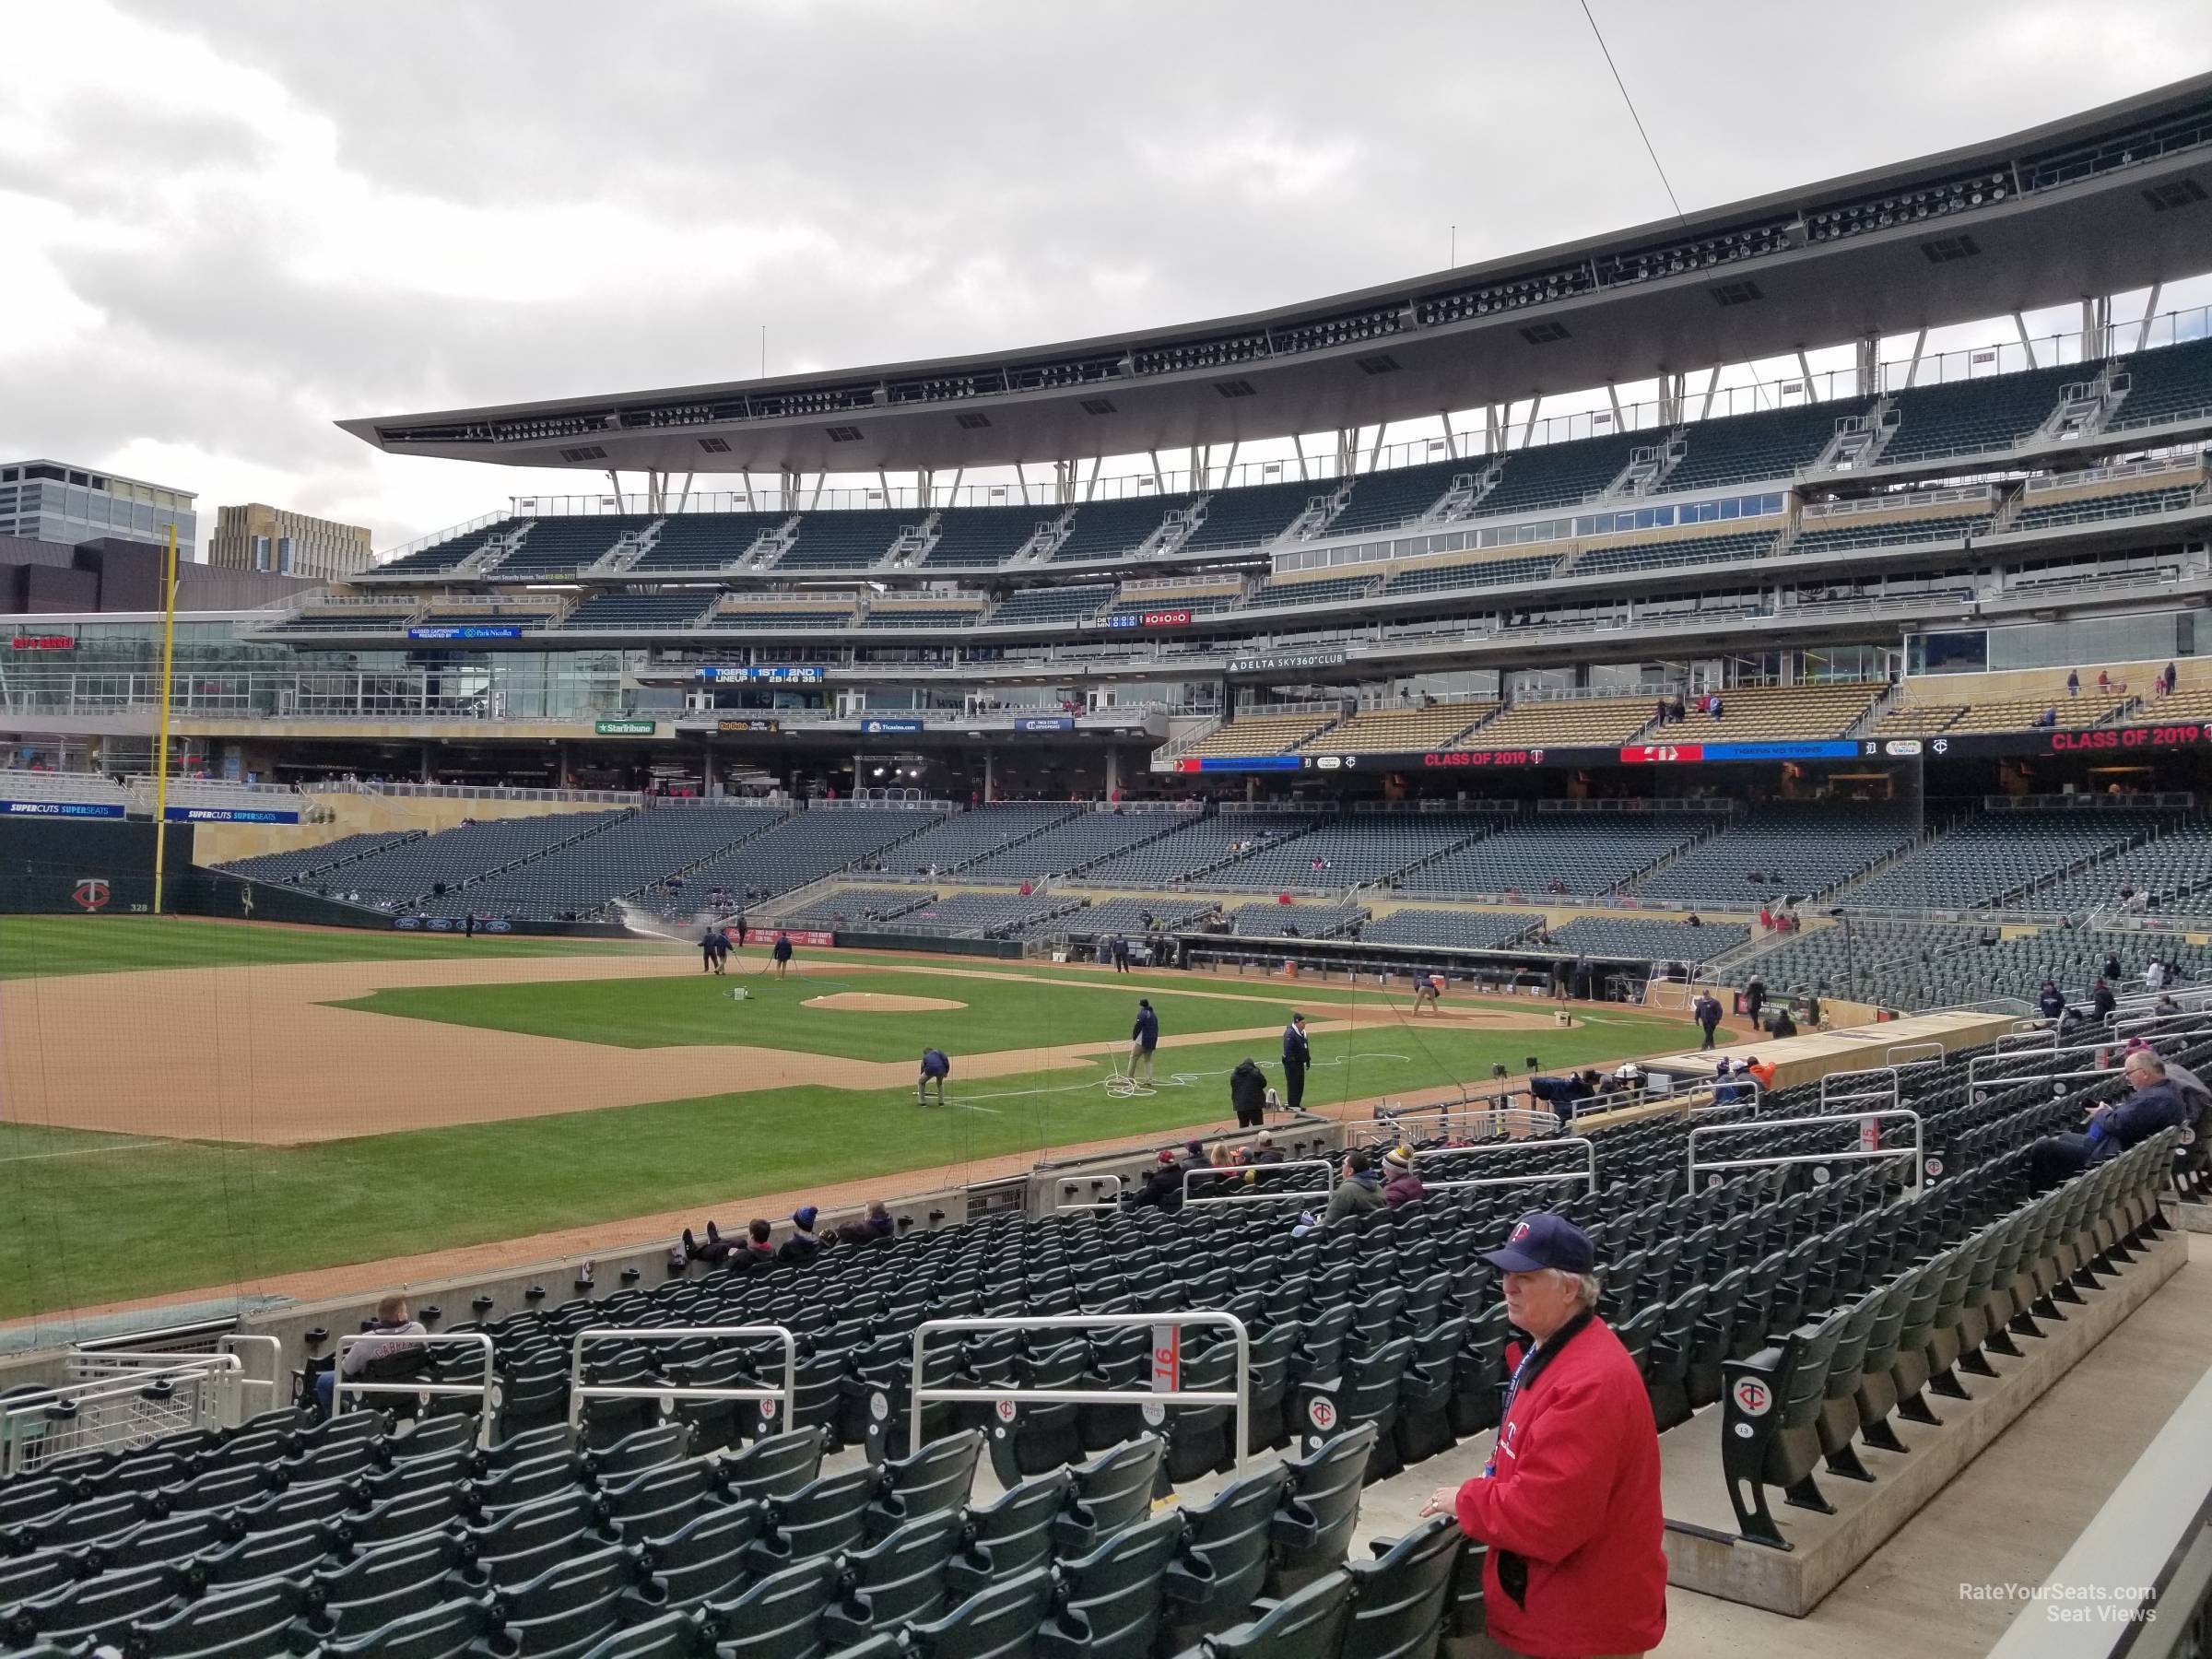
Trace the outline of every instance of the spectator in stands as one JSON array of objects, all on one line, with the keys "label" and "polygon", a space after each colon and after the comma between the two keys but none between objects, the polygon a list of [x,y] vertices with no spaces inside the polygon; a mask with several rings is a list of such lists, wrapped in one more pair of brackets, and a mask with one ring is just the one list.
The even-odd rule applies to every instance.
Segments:
[{"label": "spectator in stands", "polygon": [[2070,698],[2077,698],[2080,690],[2080,680],[2077,669],[2069,672],[2065,684],[2067,692]]},{"label": "spectator in stands", "polygon": [[1717,723],[1723,719],[1724,708],[1723,698],[1715,692],[1709,700],[1708,712],[1712,719]]},{"label": "spectator in stands", "polygon": [[1529,1084],[1533,1111],[1539,1101],[1552,1110],[1563,1127],[1571,1124],[1581,1102],[1596,1097],[1599,1074],[1592,1069],[1579,1074],[1532,1077]]},{"label": "spectator in stands", "polygon": [[1747,1082],[1731,1080],[1738,1077],[1726,1057],[1723,1056],[1716,1064],[1713,1100],[1714,1105],[1724,1105],[1756,1099],[1756,1092]]},{"label": "spectator in stands", "polygon": [[2144,979],[2147,988],[2155,993],[2163,989],[2167,981],[2167,967],[2160,958],[2153,957],[2145,967]]},{"label": "spectator in stands", "polygon": [[[427,1328],[412,1318],[405,1297],[394,1295],[382,1298],[362,1338],[347,1348],[342,1368],[347,1380],[388,1381],[420,1368],[429,1351],[423,1344],[393,1339],[424,1335]],[[315,1399],[320,1415],[327,1418],[334,1410],[337,1367],[315,1378]]]},{"label": "spectator in stands", "polygon": [[1252,1166],[1265,1166],[1285,1162],[1285,1155],[1277,1146],[1271,1131],[1262,1129],[1253,1139],[1246,1151],[1244,1161]]},{"label": "spectator in stands", "polygon": [[780,981],[784,979],[793,956],[793,946],[788,932],[779,928],[771,948],[771,958],[774,964],[776,978]]},{"label": "spectator in stands", "polygon": [[1295,1012],[1283,1032],[1281,1058],[1285,1076],[1284,1090],[1287,1108],[1294,1113],[1301,1109],[1306,1073],[1311,1063],[1311,1050],[1305,1029],[1306,1021],[1302,1012]]},{"label": "spectator in stands", "polygon": [[1762,904],[1758,914],[1759,928],[1763,932],[1774,930],[1775,919],[1772,912],[1769,906]]},{"label": "spectator in stands", "polygon": [[1125,1208],[1155,1207],[1166,1214],[1177,1214],[1183,1203],[1182,1170],[1177,1164],[1174,1151],[1164,1149],[1158,1154],[1155,1166],[1139,1189],[1125,1198]]},{"label": "spectator in stands", "polygon": [[1756,1056],[1750,1056],[1745,1061],[1743,1069],[1756,1080],[1761,1088],[1770,1091],[1773,1088],[1777,1069],[1773,1063],[1761,1061]]},{"label": "spectator in stands", "polygon": [[2066,1011],[2065,999],[2052,979],[2046,978],[2041,983],[2037,999],[2039,1009],[2045,1018],[2055,1021],[2061,1019]]},{"label": "spectator in stands", "polygon": [[2167,1128],[2182,1125],[2187,1115],[2181,1094],[2169,1078],[2166,1063],[2146,1047],[2128,1053],[2123,1071],[2133,1091],[2124,1101],[2093,1108],[2085,1132],[2046,1136],[2030,1148],[2030,1170],[2035,1190],[2041,1191],[2109,1159]]},{"label": "spectator in stands", "polygon": [[1386,1204],[1393,1208],[1422,1198],[1425,1189],[1415,1169],[1410,1148],[1399,1145],[1385,1155],[1382,1161],[1383,1196]]},{"label": "spectator in stands", "polygon": [[1771,1034],[1778,1040],[1792,1038],[1798,1034],[1798,1029],[1789,1007],[1786,1004],[1777,1007],[1770,1025]]},{"label": "spectator in stands", "polygon": [[1665,1564],[1657,1430],[1638,1363],[1596,1314],[1595,1250],[1589,1237],[1562,1217],[1537,1212],[1516,1223],[1504,1247],[1484,1257],[1500,1274],[1509,1323],[1533,1339],[1515,1365],[1502,1407],[1497,1447],[1480,1477],[1434,1492],[1422,1514],[1453,1513],[1465,1535],[1488,1547],[1484,1566],[1486,1642],[1496,1653],[1559,1655],[1641,1654],[1658,1647],[1665,1630]]},{"label": "spectator in stands", "polygon": [[2109,981],[2117,981],[2124,978],[2124,969],[2115,951],[2109,951],[2101,969],[2103,978]]},{"label": "spectator in stands", "polygon": [[2092,1015],[2095,1019],[2100,1022],[2110,1019],[2116,1007],[2116,999],[2110,986],[2100,976],[2095,982],[2092,992]]},{"label": "spectator in stands", "polygon": [[1365,1150],[1354,1149],[1346,1156],[1341,1166],[1342,1178],[1333,1192],[1323,1219],[1332,1224],[1347,1217],[1383,1208],[1386,1203],[1380,1176],[1372,1168]]},{"label": "spectator in stands", "polygon": [[[2167,1080],[2182,1097],[2185,1110],[2193,1115],[2203,1110],[2208,1100],[2212,1100],[2212,1091],[2194,1071],[2168,1057],[2164,1060]],[[2139,1050],[2148,1050],[2155,1053],[2155,1048],[2145,1039],[2138,1037],[2128,1040],[2125,1052],[2130,1054]]]},{"label": "spectator in stands", "polygon": [[1264,1124],[1266,1091],[1267,1088],[1264,1072],[1251,1057],[1245,1057],[1231,1072],[1229,1086],[1238,1127],[1258,1127]]},{"label": "spectator in stands", "polygon": [[1723,1013],[1722,1005],[1708,992],[1701,992],[1692,1004],[1694,1019],[1702,1030],[1700,1052],[1713,1049],[1716,1044],[1716,1033]]},{"label": "spectator in stands", "polygon": [[2161,696],[2170,696],[2174,692],[2178,680],[2178,671],[2175,664],[2171,660],[2159,678],[2159,688]]},{"label": "spectator in stands", "polygon": [[795,1211],[792,1218],[793,1232],[777,1252],[777,1261],[804,1265],[812,1263],[821,1252],[822,1241],[816,1230],[819,1211],[813,1205],[806,1205]]},{"label": "spectator in stands", "polygon": [[896,1223],[881,1199],[869,1202],[863,1216],[841,1226],[834,1234],[841,1243],[866,1244],[889,1241],[896,1235]]},{"label": "spectator in stands", "polygon": [[1134,1082],[1152,1083],[1154,1054],[1159,1040],[1159,1020],[1148,999],[1140,999],[1133,1028],[1129,1052],[1130,1078]]},{"label": "spectator in stands", "polygon": [[2097,680],[2098,688],[2101,694],[2110,694],[2113,686],[2108,671],[2100,669]]},{"label": "spectator in stands", "polygon": [[928,1092],[934,1081],[937,1105],[943,1107],[945,1083],[949,1075],[950,1064],[948,1056],[940,1049],[929,1046],[922,1054],[917,1082],[917,1105],[929,1105]]},{"label": "spectator in stands", "polygon": [[1767,991],[1762,980],[1755,975],[1744,988],[1742,1002],[1744,1014],[1755,1029],[1759,1028],[1760,1012],[1766,1000]]}]

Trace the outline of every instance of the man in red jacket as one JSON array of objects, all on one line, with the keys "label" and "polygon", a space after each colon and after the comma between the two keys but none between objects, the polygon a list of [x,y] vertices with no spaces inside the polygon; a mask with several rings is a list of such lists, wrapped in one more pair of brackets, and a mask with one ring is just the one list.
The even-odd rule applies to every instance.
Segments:
[{"label": "man in red jacket", "polygon": [[1454,1512],[1465,1534],[1488,1546],[1484,1573],[1489,1653],[1535,1659],[1578,1659],[1641,1654],[1657,1646],[1665,1630],[1665,1581],[1657,1430],[1640,1371],[1614,1334],[1595,1317],[1594,1249],[1589,1238],[1563,1218],[1537,1212],[1517,1222],[1505,1246],[1485,1257],[1501,1272],[1509,1321],[1534,1340],[1516,1364],[1491,1459],[1480,1477],[1434,1492],[1423,1514]]}]

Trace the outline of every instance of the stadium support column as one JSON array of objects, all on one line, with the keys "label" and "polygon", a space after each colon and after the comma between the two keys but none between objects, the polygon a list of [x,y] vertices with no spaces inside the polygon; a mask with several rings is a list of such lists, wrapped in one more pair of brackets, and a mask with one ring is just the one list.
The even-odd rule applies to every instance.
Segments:
[{"label": "stadium support column", "polygon": [[2111,325],[2111,300],[2109,296],[2085,297],[2081,300],[2082,342],[2081,359],[2086,362],[2103,358],[2110,353]]},{"label": "stadium support column", "polygon": [[1053,500],[1056,505],[1065,506],[1074,504],[1077,500],[1077,485],[1079,463],[1076,457],[1066,457],[1053,461]]},{"label": "stadium support column", "polygon": [[983,771],[982,798],[986,805],[995,799],[994,754],[987,744],[982,750]]},{"label": "stadium support column", "polygon": [[1878,334],[1868,334],[1858,338],[1855,344],[1855,368],[1858,394],[1867,395],[1879,390],[1880,359],[1880,337]]},{"label": "stadium support column", "polygon": [[1106,747],[1105,765],[1105,795],[1110,804],[1116,800],[1121,786],[1120,767],[1120,748],[1111,744]]}]

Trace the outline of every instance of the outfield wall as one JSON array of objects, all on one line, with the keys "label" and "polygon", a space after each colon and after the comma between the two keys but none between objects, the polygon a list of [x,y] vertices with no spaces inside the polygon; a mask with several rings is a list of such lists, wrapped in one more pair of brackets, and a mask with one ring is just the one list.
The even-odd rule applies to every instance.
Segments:
[{"label": "outfield wall", "polygon": [[[0,818],[0,913],[98,914],[147,913],[152,908],[156,825],[144,821],[38,817]],[[193,866],[197,825],[171,824],[167,838],[167,868],[179,878]],[[176,893],[165,894],[165,904],[175,909]]]}]

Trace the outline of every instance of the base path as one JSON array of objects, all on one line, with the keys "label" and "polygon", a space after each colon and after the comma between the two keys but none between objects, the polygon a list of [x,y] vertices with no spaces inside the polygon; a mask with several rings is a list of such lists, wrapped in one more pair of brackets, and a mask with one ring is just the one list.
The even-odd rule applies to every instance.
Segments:
[{"label": "base path", "polygon": [[[914,1062],[832,1059],[783,1049],[713,1044],[638,1049],[326,1006],[386,988],[697,976],[692,956],[409,960],[209,968],[0,981],[0,1096],[15,1124],[156,1137],[284,1146],[806,1085],[859,1089],[912,1088]],[[1124,1053],[1126,1041],[1048,1045],[958,1056],[963,1080],[1092,1066],[1096,1057]],[[1188,995],[1252,1005],[1251,1027],[1169,1036],[1162,1049],[1275,1038],[1288,991],[1270,986],[1254,994],[1198,982],[1188,991],[1149,990],[1155,999]],[[1450,1022],[1502,1030],[1550,1030],[1549,1011],[1463,1005]],[[989,978],[1061,983],[976,970],[838,962],[839,982],[872,971],[925,972],[958,990]],[[1313,1018],[1313,1033],[1377,1029],[1399,1016],[1371,1005],[1355,1020]],[[819,1000],[823,1006],[888,1007],[909,999],[847,990]],[[1316,1012],[1350,1007],[1322,994],[1303,999]]]}]

